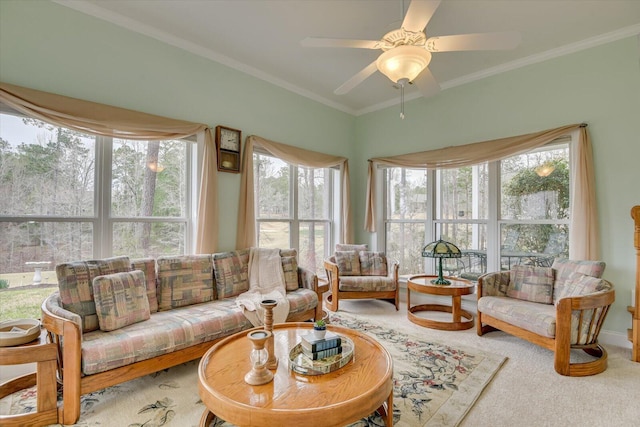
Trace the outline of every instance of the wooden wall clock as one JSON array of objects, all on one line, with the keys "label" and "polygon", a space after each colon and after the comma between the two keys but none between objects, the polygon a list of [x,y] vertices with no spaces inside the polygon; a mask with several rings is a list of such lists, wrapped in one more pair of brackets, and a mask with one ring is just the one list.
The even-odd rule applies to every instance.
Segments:
[{"label": "wooden wall clock", "polygon": [[218,164],[218,170],[226,172],[236,173],[240,173],[241,155],[241,131],[239,130],[221,126],[216,126],[215,141],[217,150]]}]

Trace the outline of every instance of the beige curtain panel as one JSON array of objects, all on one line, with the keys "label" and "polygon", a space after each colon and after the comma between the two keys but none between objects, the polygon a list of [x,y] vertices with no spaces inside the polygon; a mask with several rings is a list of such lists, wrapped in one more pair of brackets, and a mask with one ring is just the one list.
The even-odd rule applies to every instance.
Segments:
[{"label": "beige curtain panel", "polygon": [[347,158],[312,151],[267,140],[258,136],[251,135],[246,140],[243,158],[239,207],[239,213],[236,243],[237,248],[255,247],[257,243],[254,189],[253,156],[254,148],[259,148],[263,151],[288,163],[296,165],[314,168],[324,168],[339,167],[341,171],[341,187],[342,193],[341,206],[341,238],[346,243],[351,243],[353,239],[353,230],[351,222],[350,189],[348,162]]},{"label": "beige curtain panel", "polygon": [[218,230],[217,182],[217,163],[215,145],[211,130],[207,125],[162,117],[35,90],[4,83],[0,83],[0,100],[12,108],[30,117],[85,133],[126,139],[147,140],[163,140],[180,139],[203,132],[205,141],[203,165],[198,212],[196,247],[196,253],[213,253],[217,250]]},{"label": "beige curtain panel", "polygon": [[593,161],[590,138],[585,124],[574,124],[529,134],[414,153],[369,159],[366,201],[365,230],[372,232],[376,232],[375,203],[375,169],[380,166],[393,167],[438,169],[457,168],[485,162],[495,161],[527,152],[535,148],[543,146],[562,136],[573,136],[570,145],[571,167],[571,196],[570,257],[574,259],[595,260],[599,259],[599,242]]}]

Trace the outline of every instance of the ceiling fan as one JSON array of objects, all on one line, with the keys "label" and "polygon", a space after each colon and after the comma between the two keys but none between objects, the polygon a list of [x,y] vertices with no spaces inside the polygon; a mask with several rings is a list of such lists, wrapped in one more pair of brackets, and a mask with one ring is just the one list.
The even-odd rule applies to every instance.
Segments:
[{"label": "ceiling fan", "polygon": [[521,39],[521,34],[514,32],[480,33],[430,37],[426,38],[425,29],[442,0],[412,0],[408,8],[400,29],[393,30],[384,35],[380,41],[325,38],[307,38],[301,41],[302,45],[308,47],[325,47],[379,49],[383,51],[378,58],[348,80],[333,92],[339,95],[346,94],[378,70],[402,88],[402,97],[404,85],[414,82],[424,96],[431,96],[439,91],[440,87],[428,67],[433,52],[484,50],[504,50],[516,48]]}]

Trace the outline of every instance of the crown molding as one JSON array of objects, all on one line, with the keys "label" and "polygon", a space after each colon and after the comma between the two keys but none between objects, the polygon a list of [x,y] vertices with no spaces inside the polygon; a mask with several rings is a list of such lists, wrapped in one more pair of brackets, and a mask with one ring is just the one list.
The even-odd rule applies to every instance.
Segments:
[{"label": "crown molding", "polygon": [[79,0],[50,0],[53,2],[77,11],[160,41],[194,54],[211,60],[294,93],[351,115],[355,115],[356,111],[353,109],[320,96],[310,91],[292,84],[248,65],[186,40],[179,38],[130,18],[104,9],[96,5]]},{"label": "crown molding", "polygon": [[[116,13],[111,12],[93,4],[78,0],[50,0],[53,2],[152,38],[221,64],[330,107],[351,115],[359,116],[400,104],[399,97],[378,103],[362,109],[356,110],[318,95],[308,90],[292,84],[258,69],[196,44],[154,28],[138,21]],[[614,31],[539,53],[514,61],[446,81],[440,84],[442,91],[527,66],[636,35],[640,34],[640,24],[634,24]],[[423,97],[419,92],[404,97],[406,102]]]}]

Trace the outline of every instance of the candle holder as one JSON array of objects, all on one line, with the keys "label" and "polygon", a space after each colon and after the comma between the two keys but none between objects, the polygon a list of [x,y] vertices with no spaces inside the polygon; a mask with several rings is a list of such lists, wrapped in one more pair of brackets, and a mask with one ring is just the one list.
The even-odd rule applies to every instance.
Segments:
[{"label": "candle holder", "polygon": [[250,341],[253,347],[251,351],[250,357],[252,368],[244,377],[245,382],[251,385],[260,385],[265,384],[273,380],[273,374],[267,368],[268,353],[265,348],[265,342],[272,336],[271,332],[263,330],[256,330],[248,333],[247,337]]},{"label": "candle holder", "polygon": [[270,332],[271,334],[270,338],[266,341],[266,347],[268,354],[268,360],[267,365],[268,369],[276,369],[278,365],[278,360],[275,354],[274,346],[273,327],[273,308],[277,305],[277,301],[271,299],[261,301],[261,307],[265,310],[264,317],[264,330]]}]

